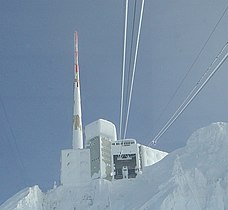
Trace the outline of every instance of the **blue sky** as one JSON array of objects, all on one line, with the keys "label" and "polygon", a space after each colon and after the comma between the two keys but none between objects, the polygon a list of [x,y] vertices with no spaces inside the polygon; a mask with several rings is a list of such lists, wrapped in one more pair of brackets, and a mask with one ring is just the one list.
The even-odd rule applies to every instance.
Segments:
[{"label": "blue sky", "polygon": [[[38,184],[44,191],[50,189],[55,181],[59,182],[60,168],[60,149],[71,148],[72,134],[71,130],[73,98],[73,34],[76,29],[79,34],[79,57],[83,119],[84,126],[100,117],[112,121],[118,128],[119,116],[123,26],[124,21],[123,10],[123,1],[119,0],[112,1],[98,0],[68,0],[63,2],[59,0],[19,1],[13,1],[2,0],[0,10],[0,131],[0,204],[24,187]],[[154,137],[192,88],[226,42],[228,31],[227,23],[228,13],[221,21],[205,49],[175,98],[164,113],[162,111],[168,102],[220,17],[227,6],[227,0],[188,0],[158,1],[146,0],[133,96],[127,137],[134,138],[142,144],[147,144]],[[227,107],[228,101],[227,86],[228,74],[226,70],[228,66],[227,61],[205,88],[184,113],[159,141],[155,148],[168,151],[184,146],[188,138],[194,130],[214,122],[221,121],[227,122],[228,116]]]}]

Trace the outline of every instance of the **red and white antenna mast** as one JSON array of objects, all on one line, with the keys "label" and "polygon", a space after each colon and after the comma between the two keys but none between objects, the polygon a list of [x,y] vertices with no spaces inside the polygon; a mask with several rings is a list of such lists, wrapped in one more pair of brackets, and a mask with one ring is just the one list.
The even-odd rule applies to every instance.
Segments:
[{"label": "red and white antenna mast", "polygon": [[73,140],[72,145],[73,143],[73,149],[83,149],[83,139],[82,120],[81,106],[80,87],[79,73],[78,54],[78,34],[76,31],[74,34],[74,100],[73,119]]}]

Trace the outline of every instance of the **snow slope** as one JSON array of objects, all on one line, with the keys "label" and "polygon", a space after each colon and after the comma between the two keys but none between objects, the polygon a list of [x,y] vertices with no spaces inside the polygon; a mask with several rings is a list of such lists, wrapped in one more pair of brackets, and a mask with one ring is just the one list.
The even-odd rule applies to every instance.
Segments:
[{"label": "snow slope", "polygon": [[6,202],[0,208],[2,210],[17,210],[21,209],[28,210],[39,210],[43,209],[47,210],[56,209],[54,210],[83,209],[121,209],[125,210],[136,209],[147,210],[145,209],[162,210],[224,210],[228,209],[228,160],[226,157],[228,153],[228,124],[224,123],[213,123],[210,126],[200,129],[192,134],[186,146],[171,153],[158,163],[146,168],[143,173],[135,179],[116,181],[112,183],[104,180],[95,180],[88,184],[77,188],[60,186],[43,194],[37,186],[21,191]]},{"label": "snow slope", "polygon": [[33,186],[35,187],[26,188],[23,190],[19,192],[11,198],[9,199],[3,204],[0,207],[1,210],[14,210],[12,209],[21,210],[28,209],[41,210],[42,208],[42,204],[43,194],[39,188],[38,186]]}]

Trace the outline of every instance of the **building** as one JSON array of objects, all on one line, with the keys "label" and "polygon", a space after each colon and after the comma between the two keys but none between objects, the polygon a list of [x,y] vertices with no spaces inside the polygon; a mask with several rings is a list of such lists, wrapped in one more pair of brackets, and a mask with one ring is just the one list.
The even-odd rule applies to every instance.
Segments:
[{"label": "building", "polygon": [[82,183],[86,183],[90,181],[91,180],[90,171],[90,149],[69,149],[65,150],[61,150],[61,173],[60,178],[62,186],[63,185],[81,185]]},{"label": "building", "polygon": [[90,151],[90,155],[91,175],[92,179],[103,178],[108,180],[112,180],[111,171],[112,173],[112,162],[111,147],[111,143],[117,139],[116,134],[116,129],[114,124],[106,120],[100,119],[90,124],[85,127],[86,144]]},{"label": "building", "polygon": [[136,141],[137,140],[131,139],[126,139],[122,140],[119,140],[115,142],[112,142],[111,150],[112,162],[112,176],[113,180],[122,179],[135,178],[140,171],[142,170],[140,157],[139,150],[139,146]]},{"label": "building", "polygon": [[138,174],[142,173],[144,168],[157,162],[167,155],[167,153],[156,150],[146,146],[138,144],[135,139],[125,139],[117,140],[116,129],[114,124],[106,120],[100,119],[85,126],[85,143],[83,140],[83,134],[81,106],[79,73],[78,56],[78,35],[75,31],[74,40],[75,45],[74,81],[74,95],[73,118],[73,125],[72,123],[73,130],[72,149],[61,150],[61,170],[60,181],[62,185],[66,185],[75,186],[87,183],[94,179],[105,179],[111,181],[122,179],[127,179],[136,178]]}]

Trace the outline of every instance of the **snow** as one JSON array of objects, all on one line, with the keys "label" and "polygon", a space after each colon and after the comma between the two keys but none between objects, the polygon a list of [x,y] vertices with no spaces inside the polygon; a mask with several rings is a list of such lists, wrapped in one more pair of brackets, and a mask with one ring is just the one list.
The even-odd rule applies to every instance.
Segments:
[{"label": "snow", "polygon": [[90,150],[88,149],[69,149],[67,150],[62,150],[61,153],[61,171],[60,180],[61,184],[66,185],[72,185],[72,184],[76,185],[80,185],[80,183],[88,182],[91,178],[90,177]]},{"label": "snow", "polygon": [[143,168],[154,164],[164,158],[168,153],[154,149],[143,145],[141,145],[142,155],[142,160]]},{"label": "snow", "polygon": [[89,141],[93,138],[97,136],[104,136],[114,141],[118,140],[117,139],[116,132],[116,128],[114,124],[108,121],[103,119],[99,119],[99,120],[93,122],[88,125],[85,126],[85,132],[86,140],[86,144],[89,144]]},{"label": "snow", "polygon": [[214,123],[204,128],[202,128],[193,133],[189,139],[186,146],[175,151],[169,154],[162,160],[151,166],[145,167],[142,174],[138,175],[136,179],[122,180],[111,182],[100,179],[95,180],[77,187],[69,186],[60,186],[43,194],[37,186],[23,190],[4,203],[0,208],[4,210],[17,210],[21,209],[26,210],[38,210],[43,209],[48,210],[73,209],[121,209],[126,210],[138,209],[145,210],[147,209],[160,210],[219,210],[228,209],[228,159],[226,158],[228,151],[228,124],[224,123]]},{"label": "snow", "polygon": [[27,188],[21,191],[15,195],[7,201],[2,205],[0,207],[1,210],[20,210],[29,209],[40,210],[44,209],[42,208],[43,202],[42,204],[43,198],[43,194],[37,185],[36,186]]}]

